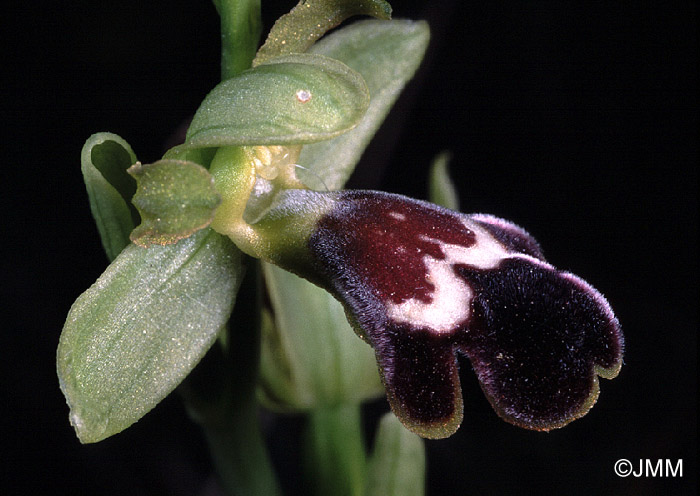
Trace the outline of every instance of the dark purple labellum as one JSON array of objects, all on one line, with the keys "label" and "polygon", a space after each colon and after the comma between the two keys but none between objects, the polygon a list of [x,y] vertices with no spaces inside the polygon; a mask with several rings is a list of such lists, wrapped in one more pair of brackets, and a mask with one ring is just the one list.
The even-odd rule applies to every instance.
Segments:
[{"label": "dark purple labellum", "polygon": [[366,191],[339,192],[334,209],[322,216],[308,243],[321,282],[342,301],[355,328],[374,348],[392,409],[407,427],[425,437],[447,437],[462,423],[462,401],[455,351],[468,355],[486,394],[496,411],[506,420],[522,427],[543,430],[559,427],[588,412],[598,395],[598,375],[612,379],[621,367],[623,340],[619,325],[604,297],[587,283],[546,263],[537,242],[524,230],[504,220],[485,215],[465,215],[402,196]]}]

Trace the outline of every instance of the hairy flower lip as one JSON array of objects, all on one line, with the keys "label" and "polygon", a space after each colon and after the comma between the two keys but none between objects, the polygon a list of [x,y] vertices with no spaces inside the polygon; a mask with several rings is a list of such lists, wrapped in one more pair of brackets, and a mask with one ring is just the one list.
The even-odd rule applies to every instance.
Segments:
[{"label": "hairy flower lip", "polygon": [[392,409],[407,427],[426,438],[449,437],[459,426],[462,416],[462,400],[455,351],[467,354],[493,407],[505,420],[525,428],[543,430],[560,427],[588,412],[598,396],[598,376],[613,378],[620,369],[624,343],[618,322],[604,297],[588,283],[547,263],[537,242],[525,230],[505,220],[482,214],[466,215],[398,195],[369,191],[318,193],[333,198],[333,208],[323,210],[308,240],[313,274],[301,274],[329,289],[343,304],[356,332],[373,346]]},{"label": "hairy flower lip", "polygon": [[[547,263],[533,263],[525,258],[514,257],[505,261],[497,271],[480,274],[473,272],[468,276],[476,286],[492,286],[477,289],[478,296],[473,303],[474,315],[468,339],[456,348],[469,357],[489,401],[502,418],[521,427],[544,431],[563,426],[587,413],[599,396],[598,376],[614,378],[620,370],[623,344],[618,322],[602,295],[584,281],[573,274],[560,272]],[[518,301],[507,297],[508,282],[513,276],[518,278],[518,289],[523,295]],[[558,303],[552,305],[534,298],[543,294]],[[560,306],[561,311],[555,314],[549,312]]]}]

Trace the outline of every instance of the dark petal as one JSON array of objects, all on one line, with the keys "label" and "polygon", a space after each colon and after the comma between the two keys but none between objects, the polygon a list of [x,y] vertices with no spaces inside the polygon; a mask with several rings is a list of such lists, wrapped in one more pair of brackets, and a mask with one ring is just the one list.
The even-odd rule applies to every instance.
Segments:
[{"label": "dark petal", "polygon": [[476,222],[486,229],[491,235],[504,245],[509,252],[526,254],[534,257],[542,261],[546,261],[539,244],[529,233],[519,226],[509,221],[487,214],[471,214],[470,219]]},{"label": "dark petal", "polygon": [[436,336],[429,332],[391,325],[375,342],[375,350],[391,407],[395,414],[409,429],[426,438],[443,438],[452,435],[461,424],[463,408],[456,356],[449,338]]},{"label": "dark petal", "polygon": [[544,430],[560,427],[585,414],[596,401],[598,393],[598,374],[609,379],[617,375],[621,365],[623,341],[618,323],[603,296],[584,281],[570,274],[560,272],[548,265],[524,257],[504,260],[496,270],[483,271],[462,267],[457,269],[473,286],[477,295],[473,302],[473,314],[465,341],[460,343],[460,349],[468,355],[486,394],[495,410],[506,420],[524,428]]}]

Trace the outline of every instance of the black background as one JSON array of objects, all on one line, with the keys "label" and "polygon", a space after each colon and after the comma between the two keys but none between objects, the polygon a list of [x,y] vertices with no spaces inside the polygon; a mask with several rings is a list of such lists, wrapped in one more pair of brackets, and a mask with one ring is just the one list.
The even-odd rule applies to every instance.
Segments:
[{"label": "black background", "polygon": [[[465,212],[488,212],[517,222],[538,238],[550,262],[585,278],[607,296],[622,323],[627,342],[625,364],[618,379],[601,382],[601,400],[586,417],[550,434],[524,431],[501,421],[490,409],[466,360],[462,368],[466,420],[456,435],[446,440],[428,442],[428,495],[460,494],[696,494],[697,481],[697,211],[698,107],[694,92],[697,81],[697,5],[693,2],[446,2],[395,2],[394,16],[429,20],[434,34],[427,60],[365,156],[351,184],[425,197],[427,164],[444,148],[453,151],[452,170]],[[157,160],[172,130],[192,113],[218,79],[218,18],[208,1],[91,1],[16,3],[3,12],[2,165],[2,342],[2,494],[192,495],[217,494],[206,449],[197,428],[189,422],[177,397],[168,398],[130,430],[96,445],[80,446],[72,431],[55,373],[55,350],[65,316],[73,300],[97,278],[107,264],[90,214],[79,168],[79,154],[84,140],[95,131],[113,131],[127,139],[143,162]],[[304,494],[296,461],[298,418],[265,418],[272,451],[289,494]],[[612,465],[618,459],[683,459],[683,478],[617,478]],[[262,6],[268,23],[293,5],[292,1]],[[368,423],[387,407],[382,401],[368,406]]]}]

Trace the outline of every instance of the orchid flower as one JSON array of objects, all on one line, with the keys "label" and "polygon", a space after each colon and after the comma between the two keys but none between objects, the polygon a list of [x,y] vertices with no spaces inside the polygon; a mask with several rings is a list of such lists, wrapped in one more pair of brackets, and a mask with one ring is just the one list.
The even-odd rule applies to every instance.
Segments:
[{"label": "orchid flower", "polygon": [[492,406],[503,419],[521,427],[544,431],[562,426],[584,415],[594,404],[599,393],[598,377],[614,378],[622,364],[623,339],[618,321],[605,298],[587,282],[546,262],[538,243],[521,227],[502,219],[482,214],[465,215],[425,202],[377,191],[319,192],[292,188],[281,192],[266,213],[252,225],[217,216],[212,227],[228,235],[244,251],[279,265],[323,287],[341,302],[356,333],[373,347],[391,408],[407,428],[428,439],[448,437],[460,426],[463,408],[456,352],[467,355]]}]

